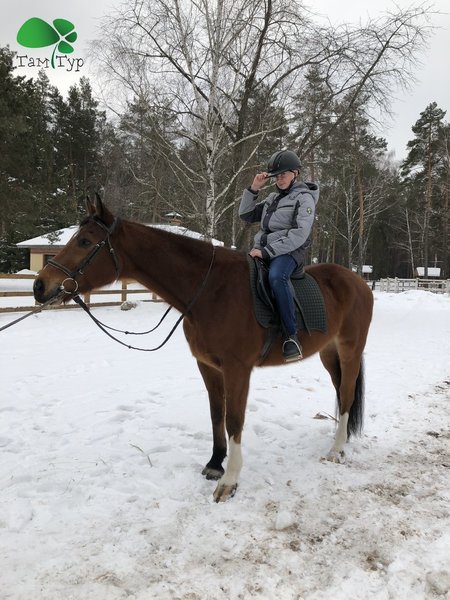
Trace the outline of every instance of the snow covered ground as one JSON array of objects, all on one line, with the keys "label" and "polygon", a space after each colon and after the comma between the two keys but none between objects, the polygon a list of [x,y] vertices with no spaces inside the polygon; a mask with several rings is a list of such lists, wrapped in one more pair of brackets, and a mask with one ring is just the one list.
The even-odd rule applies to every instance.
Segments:
[{"label": "snow covered ground", "polygon": [[[331,446],[335,427],[332,419],[313,419],[318,412],[334,415],[334,392],[317,355],[301,364],[254,371],[243,439],[244,465],[237,494],[229,503],[215,504],[211,497],[216,483],[202,479],[200,471],[211,455],[211,435],[206,392],[180,329],[163,349],[153,354],[129,351],[106,338],[81,311],[46,311],[0,333],[0,599],[5,600],[235,600],[240,599],[295,600],[418,600],[450,597],[450,457],[449,453],[450,373],[450,297],[426,292],[409,292],[397,295],[376,293],[374,319],[366,350],[366,414],[364,435],[349,444],[345,466],[319,461]],[[115,308],[96,309],[96,316],[112,325],[135,331],[150,328],[166,308],[163,304],[143,303],[128,313]],[[139,338],[140,345],[157,345],[164,337],[153,334],[151,340]],[[18,315],[1,314],[0,327]]]}]

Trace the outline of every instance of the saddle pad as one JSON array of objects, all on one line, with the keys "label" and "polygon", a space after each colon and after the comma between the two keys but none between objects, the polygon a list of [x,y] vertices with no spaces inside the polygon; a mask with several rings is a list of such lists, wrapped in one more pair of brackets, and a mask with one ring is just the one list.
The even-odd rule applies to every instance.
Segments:
[{"label": "saddle pad", "polygon": [[[299,330],[305,329],[308,331],[315,330],[323,332],[327,332],[327,320],[324,299],[318,284],[313,277],[305,273],[304,277],[300,279],[291,279],[296,295],[296,304],[301,305],[301,312],[296,305],[297,323]],[[279,318],[261,299],[257,291],[257,268],[253,259],[249,256],[250,283],[253,300],[255,317],[260,325],[266,328],[279,324]]]}]

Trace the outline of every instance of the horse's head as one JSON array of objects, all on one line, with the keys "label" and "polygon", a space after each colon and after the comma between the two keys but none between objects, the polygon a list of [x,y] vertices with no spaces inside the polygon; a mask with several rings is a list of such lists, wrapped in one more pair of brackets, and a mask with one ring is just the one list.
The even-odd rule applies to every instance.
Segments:
[{"label": "horse's head", "polygon": [[87,206],[88,216],[82,221],[78,230],[65,246],[54,258],[49,261],[36,277],[33,288],[35,299],[41,303],[54,299],[56,304],[70,299],[77,293],[84,293],[111,283],[117,279],[119,274],[119,260],[115,253],[112,240],[119,221],[104,206],[98,195],[94,203],[87,199]]}]

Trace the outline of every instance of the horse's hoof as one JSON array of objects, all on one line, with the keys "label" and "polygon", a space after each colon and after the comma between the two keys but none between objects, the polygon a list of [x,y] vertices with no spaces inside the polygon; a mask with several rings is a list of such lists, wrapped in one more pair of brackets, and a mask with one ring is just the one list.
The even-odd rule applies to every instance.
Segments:
[{"label": "horse's hoof", "polygon": [[224,469],[219,470],[207,466],[206,465],[202,471],[202,475],[206,477],[207,480],[219,480],[222,476],[224,472]]},{"label": "horse's hoof", "polygon": [[334,450],[331,450],[326,456],[326,457],[322,459],[323,462],[326,461],[338,464],[345,464],[346,460],[345,454],[344,450],[339,452]]},{"label": "horse's hoof", "polygon": [[216,503],[220,502],[224,502],[231,498],[235,495],[237,489],[238,483],[232,485],[218,484],[214,492],[213,496]]}]

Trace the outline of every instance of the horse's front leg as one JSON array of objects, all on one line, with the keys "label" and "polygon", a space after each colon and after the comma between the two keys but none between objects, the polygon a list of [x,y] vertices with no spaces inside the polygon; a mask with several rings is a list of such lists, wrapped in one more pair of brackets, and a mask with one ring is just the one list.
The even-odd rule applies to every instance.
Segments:
[{"label": "horse's front leg", "polygon": [[248,393],[251,368],[246,368],[241,365],[233,365],[228,365],[224,370],[225,397],[226,403],[226,426],[229,439],[229,454],[225,472],[218,482],[216,489],[214,493],[214,498],[216,502],[223,502],[235,495],[242,466],[241,438],[245,417],[245,413]]},{"label": "horse's front leg", "polygon": [[221,371],[197,361],[198,366],[208,392],[213,435],[213,449],[211,458],[201,473],[208,479],[218,479],[223,475],[224,471],[222,464],[227,452],[227,446],[225,434],[225,402],[223,377]]}]

